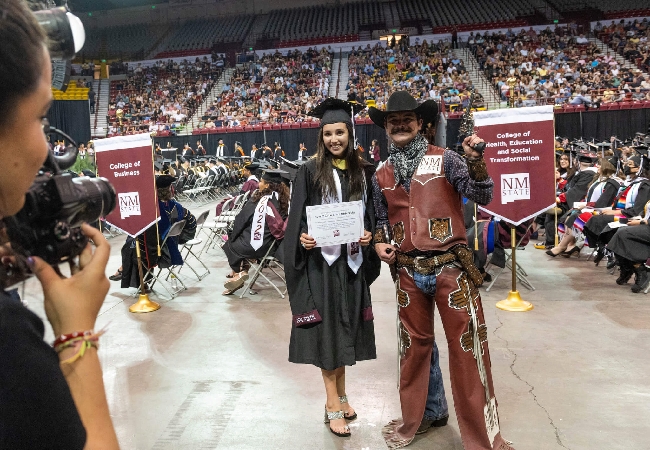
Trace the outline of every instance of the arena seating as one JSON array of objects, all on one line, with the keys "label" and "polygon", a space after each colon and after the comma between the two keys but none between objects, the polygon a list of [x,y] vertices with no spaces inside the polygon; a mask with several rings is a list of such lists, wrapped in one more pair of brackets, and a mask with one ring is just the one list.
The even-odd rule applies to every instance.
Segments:
[{"label": "arena seating", "polygon": [[301,122],[306,119],[305,114],[328,94],[331,63],[331,55],[323,47],[320,51],[313,49],[304,53],[299,51],[289,52],[287,56],[283,56],[279,53],[263,56],[258,62],[259,67],[252,73],[245,69],[235,71],[231,79],[209,108],[204,113],[196,125],[196,129],[216,130],[227,127],[236,128],[261,124],[266,122],[276,124],[289,124]]},{"label": "arena seating", "polygon": [[332,37],[350,35],[356,35],[359,31],[359,25],[374,24],[384,25],[383,13],[380,4],[354,3],[337,6],[329,6],[275,10],[270,13],[270,17],[262,35],[265,39],[280,39],[284,41],[295,41],[326,37]]},{"label": "arena seating", "polygon": [[[382,108],[391,94],[396,90],[406,88],[420,101],[431,99],[438,101],[443,99],[449,110],[454,111],[462,107],[469,98],[472,82],[461,60],[456,61],[448,58],[449,44],[444,42],[430,43],[423,41],[421,45],[410,46],[396,45],[394,49],[386,49],[380,46],[355,50],[349,55],[348,62],[349,72],[348,99],[362,101],[369,106]],[[480,98],[475,98],[475,106],[481,109],[483,106]]]},{"label": "arena seating", "polygon": [[470,0],[463,2],[457,2],[450,0],[442,0],[434,2],[423,0],[401,0],[396,3],[401,21],[409,21],[425,19],[429,21],[432,28],[444,27],[456,24],[460,30],[465,29],[461,25],[484,23],[508,23],[514,21],[519,17],[533,14],[535,10],[532,4],[527,0],[517,0],[513,1],[501,0],[492,1],[488,3],[478,0]]},{"label": "arena seating", "polygon": [[518,106],[532,106],[540,104],[552,104],[561,105],[567,103],[583,104],[644,101],[650,99],[648,73],[620,67],[613,55],[603,54],[596,44],[581,36],[573,36],[571,28],[557,28],[553,30],[549,27],[539,34],[533,30],[495,34],[477,35],[468,41],[481,67],[505,100],[510,94],[505,80],[513,74],[519,78],[515,91]]},{"label": "arena seating", "polygon": [[638,67],[638,68],[647,72],[650,70],[650,46],[648,42],[648,35],[650,32],[650,26],[646,23],[635,20],[629,20],[627,21],[613,21],[609,24],[603,27],[599,22],[596,26],[595,32],[602,41],[606,43],[617,53]]},{"label": "arena seating", "polygon": [[244,15],[235,17],[228,17],[213,19],[199,19],[190,21],[178,26],[173,26],[172,31],[161,46],[163,54],[159,54],[157,57],[169,56],[171,52],[181,52],[194,49],[211,51],[210,50],[215,43],[223,43],[242,42],[249,30],[254,20],[254,15]]},{"label": "arena seating", "polygon": [[124,60],[135,59],[142,59],[162,37],[167,32],[168,26],[159,24],[152,25],[140,24],[131,25],[99,29],[95,29],[87,33],[87,38],[82,53],[85,59],[120,58]]},{"label": "arena seating", "polygon": [[[220,70],[206,59],[202,60],[197,59],[192,62],[185,60],[180,63],[176,63],[159,61],[156,65],[146,68],[138,66],[132,67],[126,80],[111,80],[109,99],[109,107],[107,121],[109,125],[108,135],[123,134],[131,134],[146,131],[166,132],[181,131],[188,119],[209,92],[220,75]],[[121,109],[123,113],[121,128],[117,111]]]},{"label": "arena seating", "polygon": [[87,100],[89,88],[85,87],[80,87],[76,85],[74,81],[71,81],[66,91],[64,92],[54,88],[52,88],[53,98],[55,100]]}]

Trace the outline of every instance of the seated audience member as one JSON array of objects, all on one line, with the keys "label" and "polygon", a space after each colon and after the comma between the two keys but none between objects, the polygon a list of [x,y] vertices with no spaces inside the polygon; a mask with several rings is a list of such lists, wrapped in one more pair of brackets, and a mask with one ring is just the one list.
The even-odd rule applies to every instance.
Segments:
[{"label": "seated audience member", "polygon": [[555,225],[556,215],[557,213],[558,223],[563,222],[566,217],[566,213],[572,208],[574,203],[583,201],[587,194],[589,187],[597,173],[597,168],[593,166],[596,159],[596,154],[584,153],[578,155],[578,165],[576,173],[560,192],[556,200],[556,205],[557,211],[551,210],[546,213],[545,224],[546,235],[545,244],[548,249],[546,252],[552,256],[556,256],[551,250],[555,242],[556,227]]},{"label": "seated audience member", "polygon": [[[275,170],[266,170],[259,182],[259,188],[245,205],[235,219],[233,230],[229,233],[227,242],[223,245],[223,249],[232,270],[231,279],[224,284],[226,289],[222,295],[230,295],[243,286],[248,277],[246,259],[261,259],[276,241],[283,239],[286,226],[290,196],[288,187],[283,183],[282,178],[283,171]],[[261,225],[261,231],[257,230]],[[265,208],[261,207],[266,204]]]},{"label": "seated audience member", "polygon": [[640,293],[647,287],[649,279],[646,264],[647,260],[650,259],[650,227],[648,223],[650,216],[650,202],[647,202],[644,208],[642,219],[627,220],[627,227],[620,228],[607,245],[608,249],[614,253],[620,269],[620,274],[615,283],[622,285],[627,283],[634,274],[635,276],[635,282],[631,287],[632,293]]},{"label": "seated audience member", "polygon": [[[173,200],[172,184],[176,181],[174,177],[167,175],[161,175],[156,178],[156,183],[160,216],[158,223],[153,225],[137,236],[140,245],[142,265],[145,271],[157,265],[161,267],[182,266],[183,262],[178,245],[186,242],[194,237],[196,232],[196,221],[194,216],[179,203]],[[139,273],[137,264],[136,243],[134,238],[128,237],[122,248],[122,268],[110,279],[121,280],[121,288],[140,287]],[[161,249],[161,254],[159,258],[157,250],[162,243],[173,224],[184,219],[186,222],[181,235],[167,240],[165,247]]]},{"label": "seated audience member", "polygon": [[[576,235],[582,234],[585,219],[588,220],[591,216],[591,212],[583,212],[583,208],[604,208],[612,204],[623,181],[616,177],[616,169],[607,159],[601,159],[598,173],[589,187],[586,198],[586,206],[576,208],[575,206],[562,217],[557,227],[564,229],[564,235],[558,245],[547,251],[547,254],[554,257],[560,255],[568,258],[574,253],[579,253],[582,247],[581,243],[576,242]],[[580,226],[574,229],[574,225],[577,220]]]},{"label": "seated audience member", "polygon": [[240,193],[243,194],[249,191],[251,194],[258,189],[259,185],[259,181],[257,177],[257,171],[259,168],[259,163],[251,163],[243,168],[243,175],[246,180],[242,186]]},{"label": "seated audience member", "polygon": [[586,222],[584,229],[584,233],[590,246],[597,249],[597,254],[593,261],[597,266],[606,255],[606,245],[617,231],[607,225],[622,218],[628,219],[642,215],[644,208],[650,197],[650,182],[647,178],[646,170],[647,166],[640,172],[642,157],[637,155],[628,159],[623,171],[627,178],[612,204],[612,210],[604,210],[601,214],[595,215]]}]

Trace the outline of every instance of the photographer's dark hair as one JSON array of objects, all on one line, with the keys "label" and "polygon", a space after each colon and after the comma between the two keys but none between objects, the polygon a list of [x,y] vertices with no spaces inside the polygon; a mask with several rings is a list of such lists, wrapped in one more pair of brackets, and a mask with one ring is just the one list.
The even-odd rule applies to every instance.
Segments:
[{"label": "photographer's dark hair", "polygon": [[0,127],[3,127],[12,121],[14,108],[19,99],[31,93],[37,86],[42,70],[42,50],[46,42],[46,36],[44,31],[24,0],[3,0],[0,6],[0,59],[0,67],[0,103]]},{"label": "photographer's dark hair", "polygon": [[[323,136],[323,128],[320,128],[318,135],[316,159],[317,159],[317,166],[315,179],[321,188],[322,194],[325,198],[330,195],[336,196],[336,189],[332,168],[333,168],[332,160],[333,156],[329,150],[325,147]],[[354,148],[354,140],[351,125],[345,124],[349,134],[348,145],[343,158],[346,162],[350,186],[350,197],[360,199],[363,193],[363,180],[362,167],[363,163]]]},{"label": "photographer's dark hair", "polygon": [[279,212],[285,218],[288,214],[289,203],[290,197],[290,193],[289,189],[285,184],[281,183],[269,182],[267,188],[263,190],[259,189],[255,191],[251,198],[251,202],[258,202],[263,196],[272,194],[272,192],[278,192],[278,200],[280,208]]}]

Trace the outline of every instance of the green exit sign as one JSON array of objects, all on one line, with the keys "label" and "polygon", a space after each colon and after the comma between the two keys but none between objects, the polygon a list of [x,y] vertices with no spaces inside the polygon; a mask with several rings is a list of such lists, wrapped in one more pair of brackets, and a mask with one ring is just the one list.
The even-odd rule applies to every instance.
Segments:
[{"label": "green exit sign", "polygon": [[555,24],[559,23],[559,20],[556,19],[552,22]]},{"label": "green exit sign", "polygon": [[397,29],[393,29],[392,32],[395,33],[397,32]]}]

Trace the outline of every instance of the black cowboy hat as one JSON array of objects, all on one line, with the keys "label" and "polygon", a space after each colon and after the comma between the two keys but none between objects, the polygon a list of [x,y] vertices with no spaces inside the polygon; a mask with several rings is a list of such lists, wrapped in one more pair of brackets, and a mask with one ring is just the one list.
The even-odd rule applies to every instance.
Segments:
[{"label": "black cowboy hat", "polygon": [[424,123],[436,123],[436,119],[438,114],[438,104],[433,100],[428,100],[419,105],[416,100],[406,91],[396,91],[389,97],[385,112],[374,107],[369,107],[369,116],[374,123],[382,128],[385,128],[385,120],[388,114],[394,112],[403,112],[410,111],[414,112],[422,119]]}]

